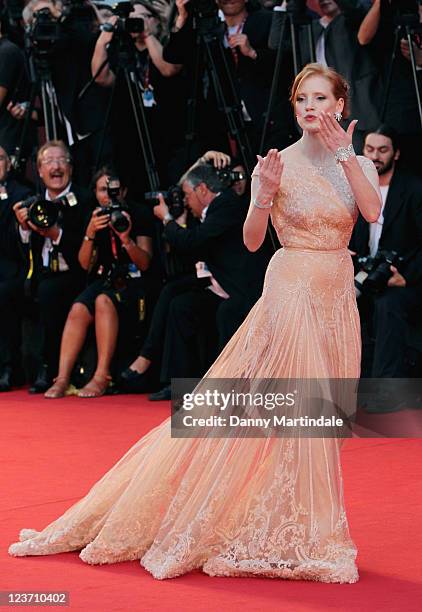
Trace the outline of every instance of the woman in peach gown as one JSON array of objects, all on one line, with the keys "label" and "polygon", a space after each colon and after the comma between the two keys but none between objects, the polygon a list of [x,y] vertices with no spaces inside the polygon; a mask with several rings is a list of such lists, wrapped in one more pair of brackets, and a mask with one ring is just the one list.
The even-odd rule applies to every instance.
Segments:
[{"label": "woman in peach gown", "polygon": [[[357,582],[356,549],[350,537],[344,506],[340,459],[341,440],[334,438],[171,438],[170,418],[139,440],[109,472],[77,503],[42,531],[22,530],[19,542],[11,545],[9,551],[13,556],[44,555],[81,549],[80,559],[92,565],[137,559],[156,579],[170,578],[200,567],[210,576],[260,576],[347,583]],[[354,121],[346,133],[334,119],[334,113],[347,113],[347,84],[333,71],[315,64],[307,66],[295,79],[291,99],[304,136],[281,154],[274,150],[258,162],[252,177],[252,201],[244,229],[245,245],[251,250],[257,249],[264,239],[269,213],[282,245],[269,264],[262,296],[201,382],[205,385],[207,378],[358,378],[360,365],[360,330],[354,290],[352,262],[347,246],[359,209],[368,221],[377,220],[380,206],[377,174],[372,162],[354,155],[350,148]]]}]

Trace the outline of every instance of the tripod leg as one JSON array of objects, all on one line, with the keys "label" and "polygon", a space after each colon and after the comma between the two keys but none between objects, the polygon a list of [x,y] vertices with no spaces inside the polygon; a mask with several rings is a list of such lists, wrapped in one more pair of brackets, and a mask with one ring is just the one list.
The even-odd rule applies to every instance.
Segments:
[{"label": "tripod leg", "polygon": [[391,88],[392,81],[393,67],[396,56],[400,38],[400,27],[397,27],[395,31],[394,38],[393,48],[388,69],[386,85],[383,104],[381,114],[381,121],[384,122],[387,110],[388,102],[389,97]]},{"label": "tripod leg", "polygon": [[41,82],[41,96],[44,119],[46,132],[46,136],[47,140],[56,140],[58,136],[57,131],[56,113],[53,98],[53,92],[48,90],[49,85],[49,81],[43,79]]},{"label": "tripod leg", "polygon": [[264,155],[264,148],[269,124],[276,96],[277,86],[279,81],[280,71],[284,50],[283,46],[284,44],[285,33],[287,14],[286,14],[281,27],[274,70],[269,99],[268,106],[265,114],[265,118],[261,140],[259,149],[260,155]]},{"label": "tripod leg", "polygon": [[38,83],[34,82],[31,87],[30,97],[29,100],[29,105],[26,114],[21,134],[20,139],[15,151],[14,168],[19,173],[22,161],[23,151],[27,136],[29,127],[31,120],[35,104],[35,100],[37,92],[38,87]]},{"label": "tripod leg", "polygon": [[415,92],[417,103],[420,122],[422,128],[422,113],[421,98],[419,88],[416,66],[416,62],[415,55],[412,42],[411,32],[409,26],[406,26],[406,36],[408,43],[412,69],[412,75],[414,84]]},{"label": "tripod leg", "polygon": [[143,155],[146,169],[150,185],[150,190],[154,191],[159,188],[159,177],[156,168],[156,164],[150,136],[146,120],[142,96],[140,92],[135,73],[123,68],[131,102],[132,110],[136,125],[137,132]]}]

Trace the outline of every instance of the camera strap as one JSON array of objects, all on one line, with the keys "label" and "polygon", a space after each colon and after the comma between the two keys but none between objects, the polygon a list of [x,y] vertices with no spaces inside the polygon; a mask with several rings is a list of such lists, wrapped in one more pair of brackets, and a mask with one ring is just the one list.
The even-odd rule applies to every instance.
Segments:
[{"label": "camera strap", "polygon": [[118,249],[117,244],[116,237],[114,234],[113,230],[110,229],[110,241],[112,253],[113,257],[115,261],[118,261],[119,257],[118,256]]},{"label": "camera strap", "polygon": [[52,247],[49,253],[49,267],[51,271],[51,272],[55,273],[60,271],[59,262],[59,253],[57,247],[53,244]]},{"label": "camera strap", "polygon": [[143,75],[141,76],[138,72],[139,79],[141,83],[142,94],[143,102],[144,107],[150,108],[156,105],[157,103],[154,96],[154,89],[150,82],[150,61],[148,56],[144,69],[142,66]]}]

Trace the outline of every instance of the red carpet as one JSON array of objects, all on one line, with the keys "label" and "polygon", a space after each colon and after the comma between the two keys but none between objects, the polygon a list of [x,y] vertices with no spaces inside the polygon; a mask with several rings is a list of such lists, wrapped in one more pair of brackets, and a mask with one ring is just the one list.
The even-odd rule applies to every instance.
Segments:
[{"label": "red carpet", "polygon": [[[47,557],[10,558],[7,554],[7,544],[16,541],[20,528],[42,528],[88,491],[92,484],[142,435],[165,418],[169,410],[168,403],[151,403],[139,396],[121,396],[90,400],[81,400],[73,397],[55,401],[31,397],[23,391],[0,395],[0,426],[0,591],[69,591],[70,609],[93,612],[166,610],[170,611],[243,610],[297,612],[330,610],[343,611],[389,611],[412,612],[421,609],[422,595],[422,441],[409,439],[347,440],[344,447],[343,457],[346,503],[353,538],[359,550],[360,581],[352,586],[264,579],[211,578],[199,572],[167,581],[156,581],[135,562],[93,567],[83,563],[76,552]],[[57,608],[42,606],[49,611]]]}]

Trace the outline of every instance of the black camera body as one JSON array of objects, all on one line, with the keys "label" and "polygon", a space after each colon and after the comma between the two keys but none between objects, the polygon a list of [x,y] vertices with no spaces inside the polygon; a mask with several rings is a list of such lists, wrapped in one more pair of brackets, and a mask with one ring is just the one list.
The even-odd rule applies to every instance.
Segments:
[{"label": "black camera body", "polygon": [[38,195],[32,196],[23,201],[20,208],[27,208],[29,221],[39,229],[48,229],[57,223],[61,217],[63,207],[73,207],[78,203],[75,195],[71,191],[69,193],[59,198],[50,201],[45,199]]},{"label": "black camera body", "polygon": [[129,16],[133,10],[133,6],[131,2],[121,2],[113,6],[113,13],[119,17],[115,25],[108,23],[104,24],[101,28],[103,31],[127,34],[144,32],[145,26],[143,17],[138,17],[134,18]]},{"label": "black camera body", "polygon": [[120,180],[116,177],[110,176],[107,181],[107,192],[110,199],[110,204],[97,212],[97,216],[109,215],[111,224],[116,231],[120,233],[125,232],[129,227],[129,221],[123,212],[127,212],[127,206],[118,199],[120,194],[121,188]]},{"label": "black camera body", "polygon": [[53,16],[48,7],[46,7],[39,10],[34,13],[33,22],[28,32],[30,40],[35,51],[42,55],[53,53],[52,52],[55,45],[60,39],[61,35],[61,23]]},{"label": "black camera body", "polygon": [[356,260],[361,268],[355,277],[355,285],[358,297],[363,293],[379,294],[386,288],[388,281],[392,274],[390,266],[398,264],[402,259],[396,251],[378,250],[374,257],[368,256],[364,257],[360,257]]},{"label": "black camera body", "polygon": [[184,194],[182,188],[178,185],[170,186],[167,191],[157,191],[145,193],[145,199],[147,203],[153,207],[159,204],[158,195],[162,195],[169,209],[169,213],[176,219],[182,215],[185,209],[184,202]]}]

